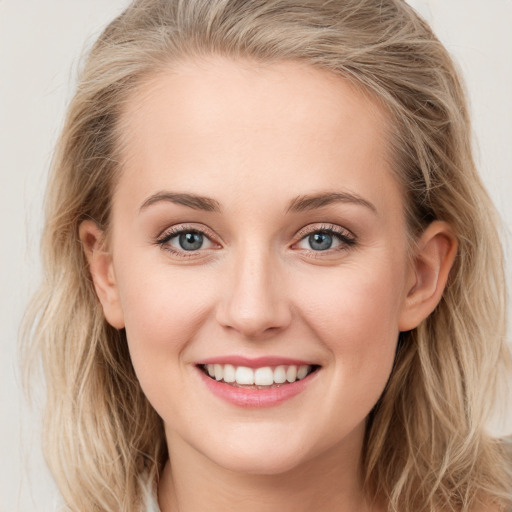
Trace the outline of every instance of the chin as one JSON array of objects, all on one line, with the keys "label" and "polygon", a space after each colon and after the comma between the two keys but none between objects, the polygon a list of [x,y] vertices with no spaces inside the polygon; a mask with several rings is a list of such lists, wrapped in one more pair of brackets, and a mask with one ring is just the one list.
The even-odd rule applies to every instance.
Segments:
[{"label": "chin", "polygon": [[236,445],[222,446],[213,453],[209,449],[208,453],[203,452],[203,454],[217,465],[229,471],[241,474],[264,475],[277,475],[286,473],[298,467],[302,464],[306,462],[305,456],[297,448],[282,446],[277,448],[278,444],[276,441],[271,448],[266,448],[258,449],[258,446],[242,447]]}]

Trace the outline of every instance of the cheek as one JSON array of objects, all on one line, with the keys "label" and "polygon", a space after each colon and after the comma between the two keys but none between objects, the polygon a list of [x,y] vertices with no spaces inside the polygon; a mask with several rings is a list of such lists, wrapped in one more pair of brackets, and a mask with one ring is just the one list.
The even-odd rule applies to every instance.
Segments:
[{"label": "cheek", "polygon": [[389,376],[394,358],[399,331],[398,322],[403,293],[404,274],[391,265],[376,264],[372,265],[347,265],[338,269],[329,276],[321,277],[317,275],[294,292],[294,296],[303,298],[298,306],[309,328],[331,353],[340,381],[349,382],[354,393],[362,392],[366,389],[371,390],[378,397]]},{"label": "cheek", "polygon": [[334,335],[345,333],[347,343],[354,337],[359,343],[371,342],[371,337],[367,339],[361,338],[362,334],[371,331],[378,333],[397,333],[399,313],[403,295],[403,275],[384,265],[376,265],[359,268],[348,265],[334,271],[330,274],[320,275],[313,275],[295,292],[295,296],[307,300],[301,300],[301,309],[306,312],[309,320],[314,327]]},{"label": "cheek", "polygon": [[215,288],[194,271],[173,268],[165,265],[155,265],[141,266],[139,261],[138,267],[147,269],[139,275],[128,269],[133,268],[128,260],[116,274],[121,285],[119,289],[125,321],[125,326],[130,352],[134,366],[139,377],[154,374],[157,368],[176,364],[185,346],[195,335],[199,327],[210,312],[211,304],[211,291]]},{"label": "cheek", "polygon": [[211,291],[216,289],[195,273],[193,277],[189,272],[163,265],[153,265],[145,266],[146,271],[138,276],[130,271],[131,265],[123,266],[127,272],[120,273],[119,280],[123,285],[120,290],[123,310],[125,317],[125,328],[131,361],[143,392],[159,415],[167,420],[182,416],[185,405],[189,414],[193,414],[195,401],[190,399],[190,392],[187,373],[186,348],[197,335],[198,331],[205,323],[211,310]]}]

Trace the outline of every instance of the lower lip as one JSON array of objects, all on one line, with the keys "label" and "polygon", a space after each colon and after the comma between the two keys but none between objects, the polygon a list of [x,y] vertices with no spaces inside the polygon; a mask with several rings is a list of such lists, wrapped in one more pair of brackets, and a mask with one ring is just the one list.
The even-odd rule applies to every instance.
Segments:
[{"label": "lower lip", "polygon": [[197,368],[203,381],[210,391],[216,396],[239,407],[252,408],[259,408],[276,406],[296,396],[305,390],[318,372],[318,369],[303,379],[276,387],[263,389],[236,387],[213,379],[206,375],[201,369]]}]

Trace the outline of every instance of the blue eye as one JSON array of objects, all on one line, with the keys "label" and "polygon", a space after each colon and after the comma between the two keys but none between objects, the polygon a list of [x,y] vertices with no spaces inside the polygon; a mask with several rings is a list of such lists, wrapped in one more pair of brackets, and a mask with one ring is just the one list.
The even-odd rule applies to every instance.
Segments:
[{"label": "blue eye", "polygon": [[191,254],[203,250],[213,248],[215,245],[208,236],[201,232],[194,229],[181,229],[177,228],[166,233],[156,242],[164,249],[166,249],[176,254],[182,254],[186,253]]},{"label": "blue eye", "polygon": [[322,251],[327,250],[331,248],[333,244],[333,236],[327,233],[323,232],[318,232],[312,234],[308,236],[308,241],[310,248],[316,251]]},{"label": "blue eye", "polygon": [[201,249],[203,245],[204,241],[204,237],[202,234],[194,232],[187,233],[183,233],[177,236],[180,248],[186,251],[192,251]]},{"label": "blue eye", "polygon": [[295,245],[296,248],[303,249],[307,251],[321,252],[334,251],[346,249],[356,244],[356,238],[351,232],[346,229],[339,226],[331,225],[326,226],[322,226],[315,230],[311,230],[311,226],[300,231],[299,236],[302,234],[301,240]]}]

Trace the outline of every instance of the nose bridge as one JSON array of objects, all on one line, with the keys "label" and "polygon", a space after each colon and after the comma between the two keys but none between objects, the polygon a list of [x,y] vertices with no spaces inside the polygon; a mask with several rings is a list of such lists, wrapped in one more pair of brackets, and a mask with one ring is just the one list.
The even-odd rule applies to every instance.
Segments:
[{"label": "nose bridge", "polygon": [[245,244],[237,253],[233,259],[228,288],[226,292],[224,303],[221,308],[219,320],[225,326],[234,329],[246,337],[254,338],[283,328],[289,323],[291,315],[286,299],[282,281],[279,262],[276,256],[269,247],[261,244]]}]

